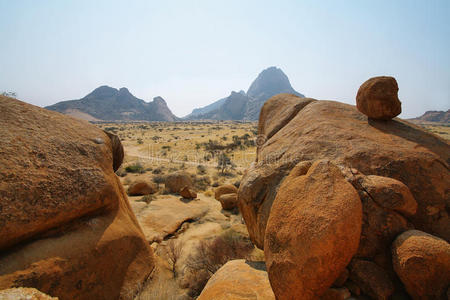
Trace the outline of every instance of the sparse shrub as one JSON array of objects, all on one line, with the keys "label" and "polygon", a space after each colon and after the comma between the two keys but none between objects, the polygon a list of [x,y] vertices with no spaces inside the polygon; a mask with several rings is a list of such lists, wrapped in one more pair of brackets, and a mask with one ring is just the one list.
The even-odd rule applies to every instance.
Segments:
[{"label": "sparse shrub", "polygon": [[140,199],[138,201],[147,203],[148,204],[152,202],[155,198],[156,197],[152,194],[147,194],[149,195],[145,195]]},{"label": "sparse shrub", "polygon": [[198,177],[194,175],[193,174],[192,179],[196,190],[203,191],[207,189],[211,185],[211,181],[209,176],[202,176]]},{"label": "sparse shrub", "polygon": [[145,173],[145,171],[141,163],[137,162],[137,163],[130,165],[125,168],[125,171],[131,173]]},{"label": "sparse shrub", "polygon": [[152,173],[155,174],[161,174],[162,172],[162,168],[160,167],[153,169]]},{"label": "sparse shrub", "polygon": [[189,277],[189,290],[188,294],[192,297],[198,296],[210,277],[223,265],[230,260],[246,258],[253,251],[254,247],[248,238],[232,230],[229,230],[212,240],[201,240],[195,252],[189,256],[186,266],[186,270]]},{"label": "sparse shrub", "polygon": [[212,185],[212,187],[218,187],[219,185],[219,184],[216,180]]},{"label": "sparse shrub", "polygon": [[138,138],[137,141],[138,144],[143,144],[143,142],[142,138]]},{"label": "sparse shrub", "polygon": [[126,170],[125,172],[125,169],[121,167],[122,168],[120,168],[115,172],[117,176],[124,177],[128,174]]},{"label": "sparse shrub", "polygon": [[205,190],[204,195],[208,197],[212,197],[214,195],[213,191],[209,190],[207,191],[206,192]]},{"label": "sparse shrub", "polygon": [[206,174],[207,170],[205,166],[203,165],[197,165],[197,174],[202,175]]},{"label": "sparse shrub", "polygon": [[157,184],[157,185],[159,189],[159,185],[165,182],[165,176],[159,175],[153,177],[153,182]]}]

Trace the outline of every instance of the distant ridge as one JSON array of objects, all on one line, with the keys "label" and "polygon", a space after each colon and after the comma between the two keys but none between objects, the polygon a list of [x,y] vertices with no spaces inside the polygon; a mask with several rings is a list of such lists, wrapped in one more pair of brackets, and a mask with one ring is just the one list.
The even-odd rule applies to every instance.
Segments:
[{"label": "distant ridge", "polygon": [[267,100],[273,96],[282,93],[288,93],[296,95],[300,97],[305,97],[293,89],[286,74],[280,69],[276,67],[269,67],[260,73],[250,86],[247,92],[242,91],[238,92],[233,92],[227,97],[219,100],[205,107],[195,109],[187,116],[183,119],[194,120],[202,119],[223,120],[258,120],[260,109]]},{"label": "distant ridge", "polygon": [[77,100],[62,101],[50,106],[44,108],[70,115],[90,121],[175,121],[180,120],[171,111],[168,107],[164,99],[160,97],[155,97],[152,102],[147,102],[132,95],[127,88],[116,89],[105,85],[97,88],[89,94],[82,98]]},{"label": "distant ridge", "polygon": [[411,121],[422,122],[429,122],[444,123],[449,124],[450,122],[450,109],[446,111],[429,111],[425,112],[422,116],[416,118],[410,119]]}]

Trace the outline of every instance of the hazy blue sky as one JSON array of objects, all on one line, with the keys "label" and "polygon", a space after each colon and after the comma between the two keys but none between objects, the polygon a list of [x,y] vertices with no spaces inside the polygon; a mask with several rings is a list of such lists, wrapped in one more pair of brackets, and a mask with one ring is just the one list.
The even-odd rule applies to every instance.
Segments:
[{"label": "hazy blue sky", "polygon": [[286,73],[295,89],[309,97],[337,100],[353,104],[358,87],[368,78],[379,75],[390,75],[396,77],[400,87],[399,96],[403,104],[403,118],[421,115],[426,110],[450,109],[450,0],[328,1],[247,1],[243,0],[211,1],[93,1],[0,0],[0,90],[16,91],[20,99],[41,106],[49,105],[62,100],[81,98],[100,85],[107,85],[118,88],[127,87],[136,96],[147,101],[158,95],[162,96],[176,115],[181,116],[190,112],[193,108],[203,106],[227,95],[233,90],[246,90],[260,71],[269,66],[278,66]]}]

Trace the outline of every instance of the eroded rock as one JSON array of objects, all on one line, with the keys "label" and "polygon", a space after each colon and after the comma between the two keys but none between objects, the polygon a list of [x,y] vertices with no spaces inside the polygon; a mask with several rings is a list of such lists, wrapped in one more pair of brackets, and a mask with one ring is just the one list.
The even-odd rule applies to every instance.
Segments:
[{"label": "eroded rock", "polygon": [[[153,253],[146,241],[128,202],[126,195],[114,171],[121,158],[116,156],[121,146],[111,139],[106,133],[89,123],[30,105],[14,99],[0,96],[0,131],[3,141],[0,146],[0,289],[21,286],[33,287],[43,292],[61,299],[94,299],[105,298],[114,299],[133,296],[137,287],[148,278],[154,267]],[[103,142],[97,143],[100,138]]]}]

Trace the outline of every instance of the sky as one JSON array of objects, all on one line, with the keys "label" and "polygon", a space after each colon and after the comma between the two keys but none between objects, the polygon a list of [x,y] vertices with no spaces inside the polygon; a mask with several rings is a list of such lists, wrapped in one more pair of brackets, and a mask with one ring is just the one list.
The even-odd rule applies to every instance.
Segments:
[{"label": "sky", "polygon": [[275,65],[284,71],[297,91],[309,97],[355,104],[355,95],[360,85],[371,77],[383,75],[394,76],[398,81],[403,119],[418,116],[429,110],[446,110],[450,108],[450,0],[387,0],[296,1],[232,0],[222,1],[170,0],[162,1],[38,0],[0,0],[0,91],[12,91],[17,93],[19,99],[40,106],[50,105],[63,100],[80,99],[102,84],[117,88],[126,87],[138,98],[150,101],[156,96],[162,96],[177,116],[185,116],[195,108],[204,106],[229,95],[231,91],[247,90],[251,83],[263,69]]}]

